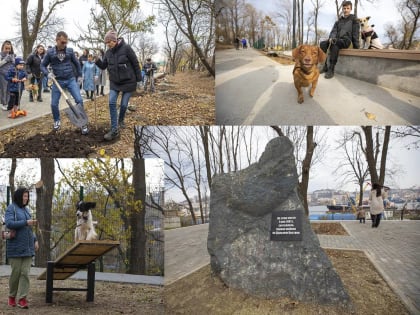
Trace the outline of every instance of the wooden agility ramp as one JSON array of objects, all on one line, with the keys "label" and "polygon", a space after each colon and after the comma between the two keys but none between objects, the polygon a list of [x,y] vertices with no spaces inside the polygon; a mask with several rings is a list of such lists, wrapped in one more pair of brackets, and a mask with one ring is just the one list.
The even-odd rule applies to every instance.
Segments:
[{"label": "wooden agility ramp", "polygon": [[[42,280],[46,280],[46,303],[52,303],[52,297],[53,291],[87,291],[87,301],[92,302],[94,298],[95,270],[95,260],[102,256],[120,244],[120,241],[100,240],[94,240],[90,241],[79,241],[76,243],[54,261],[47,262],[47,268],[43,273],[39,275],[37,279]],[[81,269],[87,269],[87,288],[56,288],[52,285],[54,280],[65,280]]]}]

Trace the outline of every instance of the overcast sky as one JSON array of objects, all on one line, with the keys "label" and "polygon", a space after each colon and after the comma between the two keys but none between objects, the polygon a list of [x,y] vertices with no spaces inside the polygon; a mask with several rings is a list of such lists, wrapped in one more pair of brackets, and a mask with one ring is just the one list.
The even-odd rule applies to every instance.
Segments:
[{"label": "overcast sky", "polygon": [[[320,127],[320,134],[326,133],[327,137],[326,145],[328,146],[328,150],[320,162],[315,165],[311,169],[309,185],[309,193],[321,189],[331,189],[344,190],[354,192],[357,187],[354,183],[342,183],[342,179],[333,173],[339,163],[344,157],[344,153],[337,149],[337,145],[336,140],[340,138],[340,134],[346,129],[351,130],[356,129],[360,130],[360,127],[353,127],[332,126],[328,127]],[[406,148],[406,144],[414,142],[415,138],[404,138],[402,139],[391,139],[389,147],[387,165],[388,168],[398,170],[394,179],[386,178],[385,185],[398,189],[401,188],[412,188],[413,186],[420,187],[420,149]],[[254,126],[254,146],[253,150],[256,150],[256,144],[258,141],[258,159],[263,151],[267,142],[274,136],[270,127]],[[167,193],[165,200],[173,199],[178,202],[183,201],[184,198],[177,189],[173,189]]]},{"label": "overcast sky", "polygon": [[[90,18],[90,9],[93,8],[99,11],[99,5],[96,5],[96,0],[70,0],[61,7],[57,9],[57,15],[65,19],[65,30],[70,37],[77,38],[80,32],[76,25],[86,27]],[[3,41],[18,37],[20,30],[20,19],[15,20],[16,12],[20,12],[20,1],[8,1],[6,6],[2,0],[1,11],[2,18],[0,20],[0,42],[3,43]],[[140,9],[145,16],[154,15],[158,15],[158,9],[145,0],[140,0]],[[153,34],[160,49],[162,49],[161,45],[163,44],[164,30],[159,24],[154,30],[154,34]],[[29,0],[29,7],[34,7],[37,1],[33,0]],[[52,38],[50,42],[44,43],[46,46],[55,44],[55,38]],[[160,61],[162,57],[160,53],[153,57],[156,61]],[[47,8],[50,1],[46,0],[44,2],[44,8]]]},{"label": "overcast sky", "polygon": [[[383,40],[381,41],[386,42],[384,38],[384,25],[388,23],[394,23],[398,20],[400,20],[400,15],[396,7],[398,0],[374,0],[372,4],[366,0],[359,1],[358,12],[358,17],[364,17],[371,16],[369,23],[375,25],[374,29]],[[325,3],[321,8],[319,14],[319,19],[318,24],[321,29],[325,30],[329,33],[336,19],[335,1],[329,0],[319,1]],[[245,0],[249,3],[253,4],[254,7],[269,14],[278,11],[278,3],[286,0],[267,0],[263,1],[259,0]],[[310,11],[314,9],[311,1],[304,1],[304,10],[305,16]],[[353,1],[352,0],[354,6],[354,0]]]}]

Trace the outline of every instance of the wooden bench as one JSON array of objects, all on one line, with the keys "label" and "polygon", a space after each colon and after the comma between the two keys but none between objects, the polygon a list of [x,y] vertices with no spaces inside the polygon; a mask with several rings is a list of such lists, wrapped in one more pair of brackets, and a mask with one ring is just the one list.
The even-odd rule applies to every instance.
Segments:
[{"label": "wooden bench", "polygon": [[[63,254],[54,261],[48,261],[46,270],[38,276],[38,280],[46,280],[46,303],[52,303],[53,291],[87,291],[87,301],[91,303],[94,299],[95,273],[95,260],[102,256],[120,244],[118,241],[100,240],[95,240],[93,241],[80,241],[76,243]],[[87,269],[87,288],[58,288],[53,285],[54,280],[65,280],[81,269]]]}]

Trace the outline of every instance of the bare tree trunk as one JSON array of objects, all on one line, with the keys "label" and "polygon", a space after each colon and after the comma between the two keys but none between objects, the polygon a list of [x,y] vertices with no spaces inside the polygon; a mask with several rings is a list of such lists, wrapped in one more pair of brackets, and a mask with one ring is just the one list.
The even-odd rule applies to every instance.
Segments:
[{"label": "bare tree trunk", "polygon": [[304,159],[302,163],[302,179],[299,184],[300,190],[301,195],[302,195],[305,212],[309,216],[309,212],[307,199],[307,195],[309,179],[310,170],[312,158],[316,144],[314,141],[314,133],[313,126],[307,126],[306,143],[306,154]]},{"label": "bare tree trunk", "polygon": [[16,158],[12,158],[11,164],[11,168],[9,174],[9,180],[10,192],[12,199],[14,194],[14,193],[16,189],[15,184],[15,174],[17,166],[17,160]]},{"label": "bare tree trunk", "polygon": [[201,137],[203,144],[205,160],[206,164],[206,168],[207,180],[209,188],[211,187],[211,179],[212,179],[210,159],[209,146],[209,137],[210,127],[208,126],[200,126],[199,129]]},{"label": "bare tree trunk", "polygon": [[55,181],[54,182],[55,169],[54,160],[51,158],[40,158],[41,170],[41,180],[35,185],[37,195],[36,206],[36,218],[38,221],[38,228],[37,237],[39,244],[39,249],[37,254],[35,257],[35,265],[38,267],[46,267],[47,262],[51,259],[51,244],[50,246],[51,234],[52,208],[52,198],[53,200]]},{"label": "bare tree trunk", "polygon": [[133,179],[132,183],[134,191],[134,204],[130,212],[130,225],[131,229],[130,240],[129,269],[128,273],[133,274],[146,274],[146,260],[145,256],[146,248],[145,215],[146,211],[145,203],[146,199],[146,184],[145,180],[146,176],[145,169],[145,163],[144,158],[132,158],[133,168]]}]

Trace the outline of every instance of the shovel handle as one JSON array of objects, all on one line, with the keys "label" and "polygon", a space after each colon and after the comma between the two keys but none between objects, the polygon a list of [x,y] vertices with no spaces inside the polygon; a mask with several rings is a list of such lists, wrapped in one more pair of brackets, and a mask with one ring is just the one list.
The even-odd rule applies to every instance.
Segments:
[{"label": "shovel handle", "polygon": [[54,75],[52,78],[51,78],[54,84],[56,85],[60,92],[63,96],[68,104],[70,103],[68,101],[69,99],[61,86],[56,79]]}]

